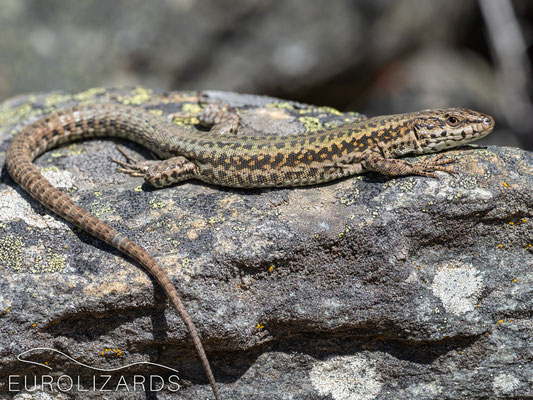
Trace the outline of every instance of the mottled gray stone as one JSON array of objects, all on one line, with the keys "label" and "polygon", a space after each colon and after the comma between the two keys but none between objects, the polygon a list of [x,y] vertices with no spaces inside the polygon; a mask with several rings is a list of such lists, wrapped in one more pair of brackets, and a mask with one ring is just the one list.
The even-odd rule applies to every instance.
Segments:
[{"label": "mottled gray stone", "polygon": [[[527,398],[533,396],[532,308],[533,304],[533,154],[513,148],[468,146],[447,153],[456,160],[456,177],[439,173],[440,180],[417,177],[390,179],[371,173],[316,187],[272,190],[232,190],[191,182],[158,191],[142,185],[142,180],[118,173],[107,157],[119,155],[111,141],[93,140],[50,151],[36,161],[47,177],[81,204],[144,246],[163,266],[179,290],[200,332],[224,399],[381,399],[402,398],[435,399]],[[48,361],[54,372],[16,360],[19,353],[37,347],[51,347],[94,367],[117,368],[138,361],[149,361],[177,369],[183,387],[177,392],[184,400],[210,397],[210,390],[180,318],[166,304],[163,292],[145,272],[116,251],[52,215],[15,185],[3,168],[0,191],[0,396],[11,397],[7,392],[7,375],[61,374],[90,376],[92,372],[57,354],[39,352],[30,358],[37,362]],[[11,133],[43,112],[81,101],[123,101],[170,113],[194,109],[196,94],[109,89],[70,96],[57,93],[16,98],[0,105],[0,162],[2,166]],[[274,119],[279,134],[290,134],[321,125],[330,126],[358,117],[303,105],[253,100],[254,106],[247,106],[246,96],[218,93],[216,97],[240,106],[244,130],[256,135]],[[140,365],[120,372],[131,382],[134,374],[164,374],[164,369]],[[105,398],[152,398],[144,393],[110,393]],[[101,398],[101,392],[74,393],[72,398]],[[152,393],[158,399],[176,398],[175,393]],[[66,398],[58,392],[34,398]]]}]

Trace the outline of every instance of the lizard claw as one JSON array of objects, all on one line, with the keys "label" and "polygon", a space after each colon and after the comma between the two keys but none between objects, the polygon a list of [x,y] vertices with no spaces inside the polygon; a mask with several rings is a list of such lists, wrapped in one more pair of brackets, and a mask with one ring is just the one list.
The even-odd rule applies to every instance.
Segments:
[{"label": "lizard claw", "polygon": [[117,150],[126,158],[126,162],[110,157],[111,161],[112,161],[123,168],[117,168],[119,172],[128,174],[135,177],[144,177],[150,165],[154,162],[149,160],[144,161],[140,161],[129,155],[125,151],[120,145],[116,145]]},{"label": "lizard claw", "polygon": [[116,148],[126,159],[130,164],[133,163],[137,163],[138,161],[138,160],[126,153],[126,152],[123,147],[118,144],[116,144]]}]

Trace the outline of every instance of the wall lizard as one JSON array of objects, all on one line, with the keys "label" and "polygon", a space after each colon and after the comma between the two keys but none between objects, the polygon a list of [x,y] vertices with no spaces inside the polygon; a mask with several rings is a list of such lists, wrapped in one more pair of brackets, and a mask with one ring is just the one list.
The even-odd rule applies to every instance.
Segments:
[{"label": "wall lizard", "polygon": [[51,185],[41,174],[33,163],[34,159],[53,147],[76,140],[97,137],[112,137],[128,139],[148,148],[162,160],[135,161],[127,156],[127,162],[115,160],[121,167],[120,171],[136,176],[143,176],[147,182],[156,187],[163,187],[194,178],[211,184],[239,188],[287,187],[318,184],[372,170],[388,176],[416,175],[437,178],[436,171],[455,173],[450,164],[454,161],[441,155],[428,160],[411,163],[399,157],[409,154],[426,154],[462,145],[485,136],[494,128],[494,119],[490,116],[463,108],[454,108],[376,117],[355,122],[331,129],[284,137],[275,136],[253,137],[233,133],[236,127],[236,115],[227,111],[204,114],[213,126],[210,132],[192,132],[140,108],[108,103],[71,108],[53,113],[24,128],[12,141],[7,151],[6,164],[10,175],[24,190],[50,210],[81,229],[111,245],[143,266],[161,285],[186,326],[216,399],[220,397],[208,360],[193,322],[173,285],[165,272],[145,250],[119,232],[72,201],[69,196]]}]

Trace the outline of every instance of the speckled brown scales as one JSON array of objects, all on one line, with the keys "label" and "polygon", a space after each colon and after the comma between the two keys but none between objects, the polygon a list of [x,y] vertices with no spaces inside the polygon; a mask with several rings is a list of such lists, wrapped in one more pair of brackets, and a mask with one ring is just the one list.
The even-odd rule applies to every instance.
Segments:
[{"label": "speckled brown scales", "polygon": [[164,161],[119,162],[123,171],[136,176],[142,176],[153,185],[159,187],[193,178],[217,185],[247,188],[294,186],[317,184],[367,171],[375,171],[387,175],[418,175],[436,177],[435,171],[454,172],[448,164],[453,160],[440,157],[414,163],[395,158],[408,154],[426,154],[468,143],[489,134],[495,124],[491,116],[461,108],[422,111],[416,113],[377,117],[344,125],[330,130],[286,137],[266,136],[261,138],[232,134],[239,118],[227,112],[224,117],[213,116],[211,111],[205,113],[216,128],[211,132],[195,132],[191,129],[176,126],[142,109],[113,104],[101,104],[64,110],[48,116],[27,127],[15,137],[8,150],[6,160],[8,171],[15,181],[43,205],[80,228],[113,246],[145,267],[160,283],[186,325],[216,398],[220,398],[209,364],[196,329],[168,276],[147,252],[120,233],[73,202],[68,196],[51,185],[32,163],[37,156],[60,144],[89,137],[116,137],[128,139],[147,147]]}]

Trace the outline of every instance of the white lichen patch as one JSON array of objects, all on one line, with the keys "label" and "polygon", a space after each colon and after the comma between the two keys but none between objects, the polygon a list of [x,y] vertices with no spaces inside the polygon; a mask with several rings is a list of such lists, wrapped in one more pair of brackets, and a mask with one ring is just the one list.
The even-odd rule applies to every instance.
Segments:
[{"label": "white lichen patch", "polygon": [[30,227],[42,229],[59,229],[64,228],[66,223],[54,218],[48,214],[41,215],[35,212],[34,206],[29,201],[35,202],[26,198],[24,198],[17,192],[11,189],[7,189],[7,190],[0,192],[0,221],[4,222],[8,222],[20,219],[26,222],[26,224]]},{"label": "white lichen patch", "polygon": [[70,188],[74,186],[73,175],[71,172],[64,170],[58,170],[49,169],[45,170],[40,171],[46,179],[54,186],[60,188]]},{"label": "white lichen patch", "polygon": [[373,400],[380,392],[383,384],[381,377],[371,361],[365,357],[360,355],[353,356],[339,356],[330,358],[324,361],[317,362],[313,367],[310,373],[310,379],[313,386],[321,395],[331,395],[334,400]]},{"label": "white lichen patch", "polygon": [[500,395],[510,395],[517,389],[521,386],[520,380],[516,377],[510,374],[501,373],[503,374],[495,375],[492,385],[494,393]]},{"label": "white lichen patch", "polygon": [[448,263],[438,268],[433,281],[432,288],[434,295],[440,298],[447,312],[458,315],[474,310],[481,292],[483,284],[479,271],[470,265],[459,263],[452,264]]}]

